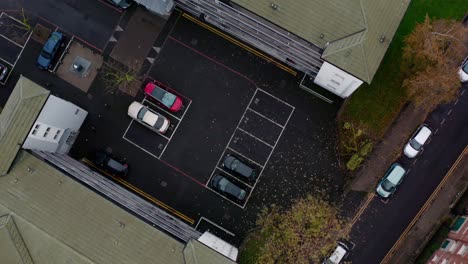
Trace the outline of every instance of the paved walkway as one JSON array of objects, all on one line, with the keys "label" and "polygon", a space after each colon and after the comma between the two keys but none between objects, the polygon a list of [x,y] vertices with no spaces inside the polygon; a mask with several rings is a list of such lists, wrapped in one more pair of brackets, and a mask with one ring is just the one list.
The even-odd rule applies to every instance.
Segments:
[{"label": "paved walkway", "polygon": [[426,112],[417,108],[410,104],[402,110],[394,123],[384,137],[382,141],[378,143],[375,149],[358,172],[357,172],[355,180],[350,185],[350,189],[354,191],[359,191],[372,192],[374,189],[377,183],[388,168],[402,153],[403,148],[408,139],[419,125],[423,122],[426,117]]},{"label": "paved walkway", "polygon": [[466,189],[468,181],[468,146],[460,156],[459,160],[453,165],[453,170],[451,169],[434,193],[427,202],[415,219],[402,236],[396,243],[392,251],[394,256],[387,258],[388,263],[413,263],[415,259],[424,248],[426,244],[431,238],[434,231],[438,228],[445,217],[449,215],[450,209],[456,201],[457,198],[461,196]]}]

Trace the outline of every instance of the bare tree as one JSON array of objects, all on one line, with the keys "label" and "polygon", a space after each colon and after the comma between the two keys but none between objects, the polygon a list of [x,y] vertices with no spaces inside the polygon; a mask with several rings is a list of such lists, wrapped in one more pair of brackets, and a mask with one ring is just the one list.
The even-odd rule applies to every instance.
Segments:
[{"label": "bare tree", "polygon": [[274,206],[269,209],[264,209],[259,216],[257,223],[260,227],[258,236],[266,239],[258,254],[257,263],[311,263],[312,260],[315,264],[333,249],[336,245],[337,240],[343,236],[344,230],[344,225],[338,214],[338,209],[327,202],[320,199],[309,196],[306,198],[297,200],[289,210],[283,212],[278,208]]},{"label": "bare tree", "polygon": [[105,86],[106,92],[114,92],[120,90],[127,93],[131,95],[135,95],[139,88],[141,83],[138,76],[138,68],[136,65],[132,65],[129,67],[121,65],[115,62],[108,62],[103,65],[101,72],[101,77],[104,82]]},{"label": "bare tree", "polygon": [[465,45],[464,42],[468,34],[468,29],[463,27],[460,22],[452,20],[432,20],[426,15],[425,21],[417,25],[413,31],[405,40],[406,45],[404,48],[402,69],[406,77],[403,84],[406,88],[409,95],[418,107],[419,106],[429,111],[440,104],[449,102],[456,98],[460,84],[457,73],[461,60],[466,56],[468,49]]}]

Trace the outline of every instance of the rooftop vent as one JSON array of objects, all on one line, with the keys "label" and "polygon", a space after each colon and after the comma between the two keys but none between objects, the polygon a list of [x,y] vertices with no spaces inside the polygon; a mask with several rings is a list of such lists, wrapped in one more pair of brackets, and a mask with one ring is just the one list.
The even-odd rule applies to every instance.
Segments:
[{"label": "rooftop vent", "polygon": [[383,43],[385,40],[385,36],[383,35],[381,35],[379,41],[381,43]]},{"label": "rooftop vent", "polygon": [[273,10],[277,10],[279,6],[277,4],[273,3],[271,3],[270,6]]}]

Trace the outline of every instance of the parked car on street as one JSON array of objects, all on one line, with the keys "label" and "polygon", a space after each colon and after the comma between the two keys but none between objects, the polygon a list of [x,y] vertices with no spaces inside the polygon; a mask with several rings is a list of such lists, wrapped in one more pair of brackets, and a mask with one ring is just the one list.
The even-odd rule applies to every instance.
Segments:
[{"label": "parked car on street", "polygon": [[223,193],[233,197],[241,201],[245,199],[247,194],[245,190],[238,186],[233,183],[226,178],[218,174],[217,174],[215,175],[214,175],[211,181],[211,186],[217,190]]},{"label": "parked car on street", "polygon": [[383,198],[387,198],[395,192],[397,188],[401,183],[406,173],[406,171],[400,164],[396,163],[394,163],[387,171],[382,179],[379,183],[376,190],[377,194],[381,196]]},{"label": "parked car on street", "polygon": [[0,63],[0,82],[4,80],[7,76],[8,72],[8,67],[7,67],[4,65]]},{"label": "parked car on street", "polygon": [[141,123],[149,128],[162,134],[166,132],[170,125],[170,121],[162,115],[152,110],[138,102],[133,102],[128,109],[128,115],[132,118]]},{"label": "parked car on street", "polygon": [[340,242],[339,241],[337,247],[334,251],[330,256],[323,261],[323,264],[338,264],[348,256],[350,250],[349,249],[344,243]]},{"label": "parked car on street", "polygon": [[468,80],[468,57],[466,57],[461,66],[458,73],[459,73],[460,81],[463,82],[467,82]]},{"label": "parked car on street", "polygon": [[95,157],[94,161],[95,165],[110,173],[114,175],[123,177],[127,175],[128,171],[128,165],[110,156],[111,155],[104,151],[98,151],[95,153]]},{"label": "parked car on street", "polygon": [[256,170],[255,170],[235,157],[229,154],[227,154],[224,159],[223,162],[223,167],[237,174],[250,180],[255,179],[255,178],[257,174]]},{"label": "parked car on street", "polygon": [[61,45],[63,41],[63,34],[59,32],[56,31],[52,33],[47,41],[44,45],[37,60],[37,66],[41,69],[47,70],[51,67],[51,63],[55,56],[58,49]]},{"label": "parked car on street", "polygon": [[428,140],[432,134],[431,130],[427,125],[423,124],[416,131],[405,146],[403,153],[409,158],[413,158],[417,156],[422,150],[424,145]]},{"label": "parked car on street", "polygon": [[145,87],[144,92],[152,98],[153,98],[164,105],[166,107],[172,112],[177,112],[181,110],[183,106],[183,102],[182,99],[178,96],[166,90],[151,82],[149,82]]},{"label": "parked car on street", "polygon": [[125,9],[131,6],[131,1],[129,0],[106,0],[116,6],[121,7],[119,8]]}]

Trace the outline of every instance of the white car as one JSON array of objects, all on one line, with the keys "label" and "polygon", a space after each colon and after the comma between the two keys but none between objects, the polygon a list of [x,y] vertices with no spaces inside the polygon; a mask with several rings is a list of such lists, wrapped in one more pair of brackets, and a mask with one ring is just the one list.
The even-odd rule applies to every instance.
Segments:
[{"label": "white car", "polygon": [[338,242],[338,245],[334,252],[327,258],[323,261],[323,264],[337,264],[341,263],[342,260],[346,258],[349,253],[350,250],[349,249],[344,243],[340,242]]},{"label": "white car", "polygon": [[138,102],[133,102],[128,109],[128,115],[132,118],[153,130],[154,130],[160,133],[165,133],[169,127],[170,123],[168,119],[160,114],[155,112],[147,107]]},{"label": "white car", "polygon": [[458,73],[459,73],[460,81],[463,82],[467,82],[468,80],[468,56],[463,62],[460,69]]},{"label": "white car", "polygon": [[423,124],[418,128],[409,141],[405,146],[404,151],[405,156],[409,158],[413,158],[417,156],[420,152],[422,150],[423,146],[428,140],[432,134],[432,132],[427,125]]}]

